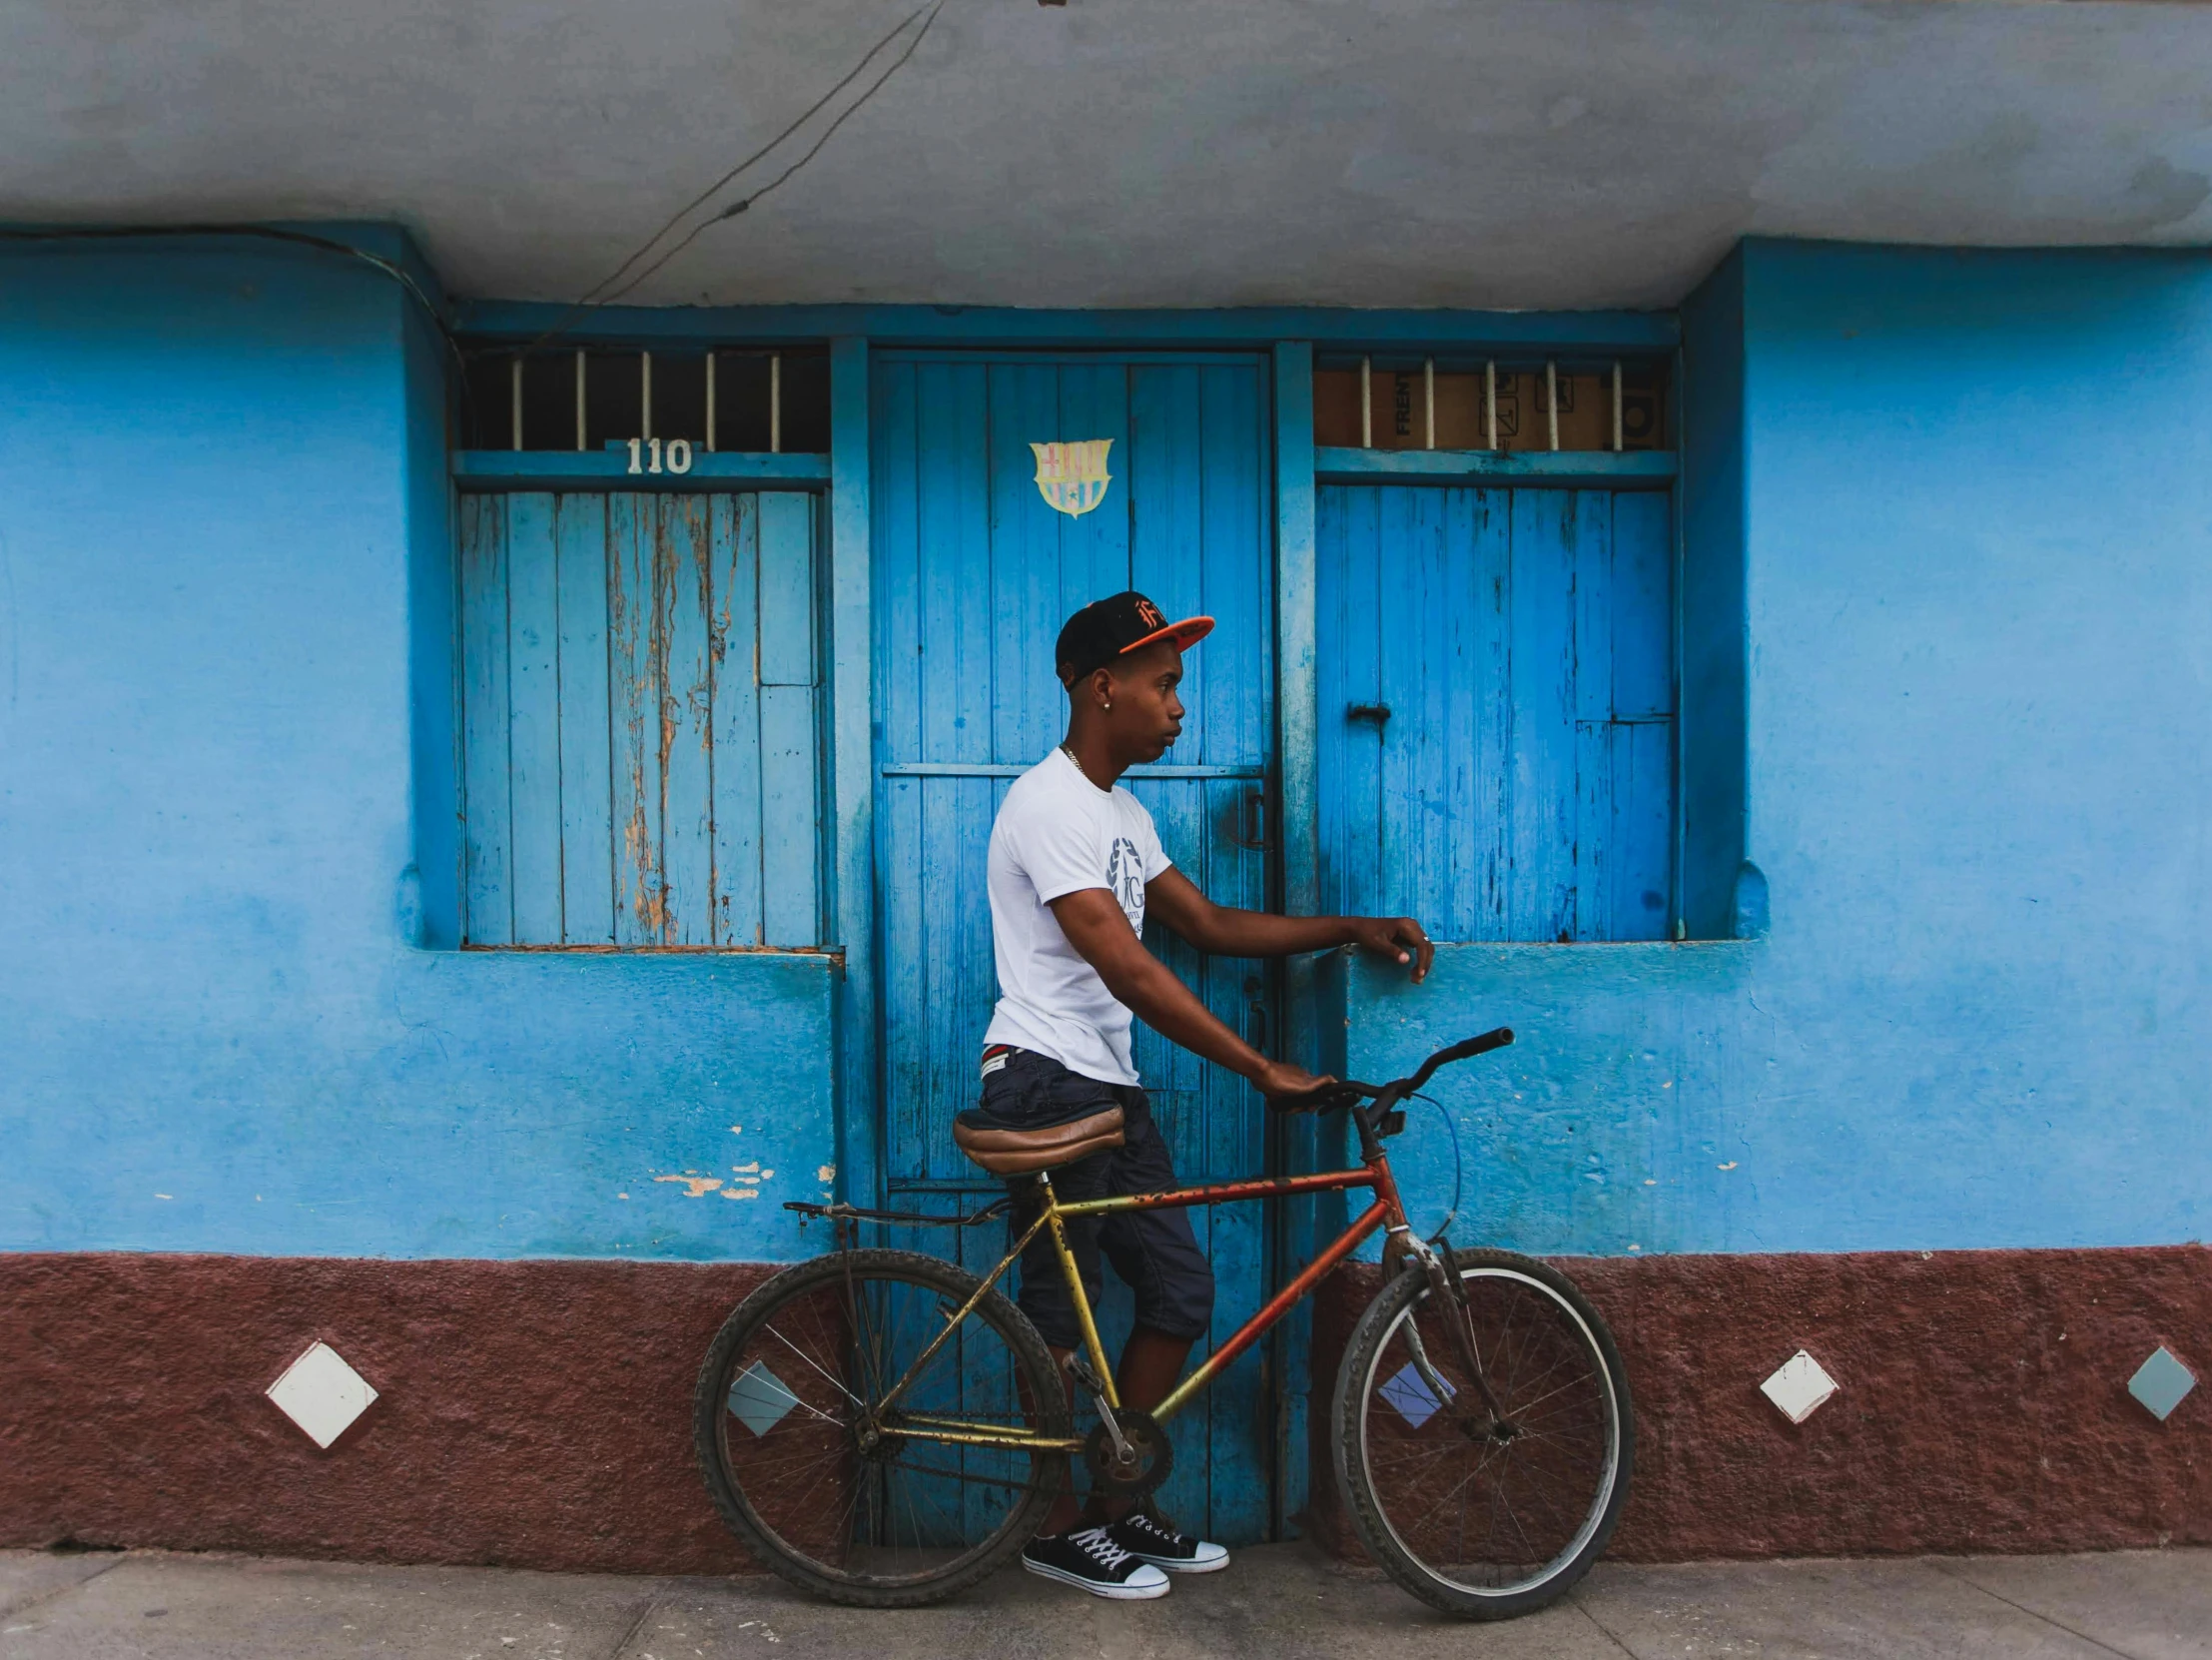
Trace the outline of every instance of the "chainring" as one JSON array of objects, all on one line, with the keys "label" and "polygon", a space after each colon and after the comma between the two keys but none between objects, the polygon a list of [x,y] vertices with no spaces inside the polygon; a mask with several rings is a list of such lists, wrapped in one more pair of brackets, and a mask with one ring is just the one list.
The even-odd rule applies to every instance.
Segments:
[{"label": "chainring", "polygon": [[1095,1425],[1085,1444],[1085,1459],[1098,1491],[1115,1498],[1139,1498],[1156,1490],[1167,1479],[1172,1467],[1172,1447],[1164,1427],[1147,1412],[1123,1408],[1115,1410],[1115,1420],[1133,1455],[1132,1463],[1124,1464],[1116,1459],[1114,1445],[1104,1421]]}]

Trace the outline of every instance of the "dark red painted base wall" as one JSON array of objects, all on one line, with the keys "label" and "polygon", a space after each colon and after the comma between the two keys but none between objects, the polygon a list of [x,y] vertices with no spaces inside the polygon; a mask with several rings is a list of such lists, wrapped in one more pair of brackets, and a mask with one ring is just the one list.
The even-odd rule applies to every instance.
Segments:
[{"label": "dark red painted base wall", "polygon": [[[2212,1542],[2212,1387],[2200,1386],[2161,1424],[2126,1392],[2127,1378],[2160,1341],[2204,1377],[2212,1360],[2212,1249],[2188,1247],[1562,1259],[1614,1328],[1628,1367],[1639,1427],[1635,1479],[1612,1555],[1647,1560],[1776,1555],[2038,1551]],[[1315,1319],[1314,1527],[1335,1549],[1356,1550],[1336,1501],[1323,1434],[1342,1349],[1380,1270],[1353,1266],[1331,1277]],[[1840,1392],[1801,1426],[1791,1425],[1758,1390],[1761,1380],[1803,1346],[1841,1383]]]},{"label": "dark red painted base wall", "polygon": [[[690,1400],[701,1356],[726,1313],[770,1270],[759,1266],[581,1261],[410,1261],[106,1254],[0,1255],[0,1545],[87,1543],[602,1570],[712,1573],[748,1570],[750,1561],[712,1511],[691,1458]],[[381,1396],[329,1451],[319,1450],[262,1392],[317,1337],[330,1342]]]},{"label": "dark red painted base wall", "polygon": [[[768,1269],[744,1264],[337,1260],[106,1254],[0,1255],[0,1545],[93,1543],[652,1572],[742,1572],[749,1564],[709,1508],[690,1456],[689,1402],[700,1356],[725,1313]],[[1614,1553],[1644,1559],[1743,1555],[2058,1549],[2212,1540],[2212,1387],[2200,1388],[2162,1425],[2125,1394],[2126,1377],[2160,1340],[2202,1373],[2212,1361],[2212,1250],[2156,1249],[1595,1259],[1567,1263],[1612,1321],[1626,1354],[1641,1423],[1636,1486]],[[315,1337],[331,1341],[382,1394],[331,1451],[320,1451],[262,1396],[269,1382]],[[1803,1427],[1791,1427],[1757,1391],[1760,1379],[1802,1345],[1839,1377],[1843,1390]],[[1323,1422],[1343,1339],[1374,1281],[1354,1267],[1324,1285],[1316,1320],[1316,1424]],[[1318,1444],[1313,1525],[1345,1544]]]}]

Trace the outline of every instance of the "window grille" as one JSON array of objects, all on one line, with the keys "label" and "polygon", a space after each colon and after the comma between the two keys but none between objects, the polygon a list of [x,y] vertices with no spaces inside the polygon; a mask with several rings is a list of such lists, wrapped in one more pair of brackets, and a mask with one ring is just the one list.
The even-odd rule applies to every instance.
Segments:
[{"label": "window grille", "polygon": [[528,354],[498,345],[464,348],[468,368],[459,419],[461,448],[575,452],[621,446],[634,439],[682,439],[705,451],[827,453],[830,444],[828,354],[820,348],[635,350],[567,346]]},{"label": "window grille", "polygon": [[1666,448],[1666,378],[1663,366],[1650,361],[1555,359],[1532,361],[1365,357],[1322,361],[1314,375],[1314,432],[1317,445],[1370,449],[1626,451]]}]

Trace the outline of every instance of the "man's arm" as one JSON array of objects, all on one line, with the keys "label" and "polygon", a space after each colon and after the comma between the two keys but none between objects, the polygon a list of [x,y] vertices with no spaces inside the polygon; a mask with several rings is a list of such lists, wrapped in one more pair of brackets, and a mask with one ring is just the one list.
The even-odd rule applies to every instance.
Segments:
[{"label": "man's arm", "polygon": [[1415,984],[1426,978],[1435,950],[1417,921],[1411,918],[1327,917],[1288,917],[1215,905],[1176,868],[1170,867],[1146,884],[1146,914],[1157,918],[1200,952],[1231,957],[1281,957],[1353,944],[1411,965]]},{"label": "man's arm", "polygon": [[[1295,1065],[1267,1060],[1230,1030],[1170,971],[1143,947],[1111,893],[1093,887],[1072,892],[1049,902],[1068,940],[1095,969],[1111,994],[1165,1038],[1252,1081],[1269,1099],[1302,1094],[1333,1080],[1317,1079]],[[1156,879],[1146,894],[1157,890]]]}]

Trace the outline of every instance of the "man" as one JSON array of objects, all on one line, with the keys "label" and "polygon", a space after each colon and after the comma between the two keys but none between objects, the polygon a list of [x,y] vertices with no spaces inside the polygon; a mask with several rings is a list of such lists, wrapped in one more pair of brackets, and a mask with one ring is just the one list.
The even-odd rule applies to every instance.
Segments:
[{"label": "man", "polygon": [[[1169,623],[1143,595],[1127,591],[1083,607],[1062,628],[1056,662],[1071,703],[1066,742],[1011,786],[989,842],[988,881],[1000,999],[985,1038],[982,1104],[962,1119],[976,1128],[1039,1129],[1122,1107],[1125,1141],[1054,1172],[1055,1189],[1067,1200],[1162,1190],[1177,1182],[1130,1059],[1132,1012],[1168,1039],[1250,1080],[1272,1103],[1293,1100],[1332,1081],[1260,1055],[1220,1021],[1140,943],[1147,914],[1208,955],[1273,958],[1353,944],[1392,955],[1422,980],[1434,949],[1412,918],[1292,918],[1215,906],[1166,859],[1147,811],[1116,781],[1129,766],[1155,762],[1180,735],[1182,654],[1213,628],[1210,616]],[[1147,1411],[1165,1397],[1210,1318],[1214,1280],[1183,1210],[1162,1210],[1071,1221],[1070,1242],[1095,1301],[1102,1250],[1134,1292],[1135,1322],[1115,1373],[1121,1402]],[[1227,1565],[1223,1547],[1179,1534],[1151,1508],[1094,1503],[1087,1517],[1066,1492],[1023,1557],[1028,1569],[1111,1598],[1150,1598],[1167,1592],[1167,1571],[1206,1572]],[[1080,1341],[1074,1307],[1050,1243],[1041,1237],[1025,1256],[1019,1300],[1065,1367]]]}]

